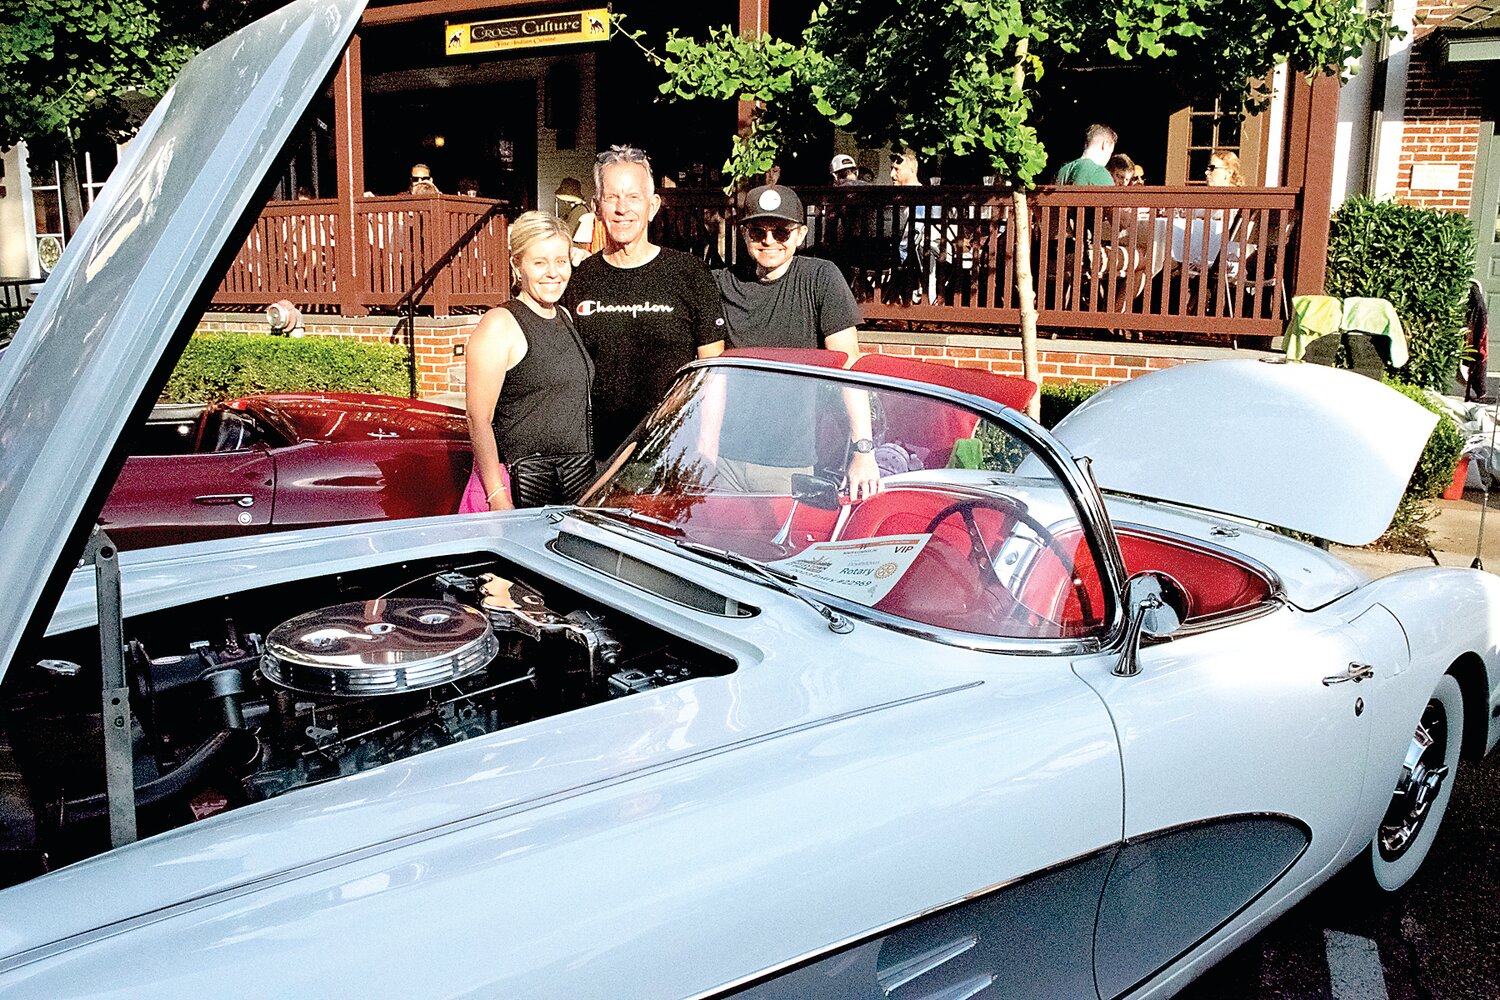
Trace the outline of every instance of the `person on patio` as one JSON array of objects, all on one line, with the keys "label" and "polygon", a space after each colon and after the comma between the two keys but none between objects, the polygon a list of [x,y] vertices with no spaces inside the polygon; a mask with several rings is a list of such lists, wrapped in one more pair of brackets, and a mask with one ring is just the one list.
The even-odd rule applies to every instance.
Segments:
[{"label": "person on patio", "polygon": [[578,264],[566,300],[576,313],[578,328],[597,368],[593,386],[594,444],[598,458],[607,459],[633,429],[665,396],[677,369],[698,357],[715,356],[723,350],[724,326],[718,290],[703,262],[688,254],[651,243],[648,226],[661,207],[648,154],[635,147],[616,145],[599,155],[594,170],[596,216],[603,222],[605,248]]},{"label": "person on patio", "polygon": [[594,480],[589,398],[594,369],[567,309],[559,304],[572,273],[570,230],[560,219],[548,213],[533,211],[522,214],[510,227],[511,267],[519,290],[511,300],[482,316],[467,344],[465,398],[475,468],[459,512],[508,509],[571,502]]},{"label": "person on patio", "polygon": [[1093,124],[1086,129],[1084,149],[1079,157],[1062,165],[1057,171],[1054,183],[1058,185],[1093,186],[1113,186],[1115,181],[1107,167],[1118,140],[1115,130],[1103,124]]},{"label": "person on patio", "polygon": [[425,163],[416,163],[411,167],[410,176],[409,193],[415,195],[436,195],[440,193],[432,178],[430,168]]},{"label": "person on patio", "polygon": [[865,186],[867,182],[859,178],[859,168],[857,163],[851,155],[842,153],[834,156],[831,161],[830,168],[834,186]]}]

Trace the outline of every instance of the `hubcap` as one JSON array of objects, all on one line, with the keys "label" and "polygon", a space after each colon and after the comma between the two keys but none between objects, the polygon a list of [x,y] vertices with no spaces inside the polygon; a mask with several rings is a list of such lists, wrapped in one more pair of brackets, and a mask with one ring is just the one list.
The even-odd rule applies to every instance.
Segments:
[{"label": "hubcap", "polygon": [[1446,765],[1447,733],[1446,721],[1441,704],[1432,701],[1415,731],[1389,807],[1379,830],[1378,841],[1381,857],[1388,862],[1398,859],[1410,846],[1420,832],[1433,803],[1437,800],[1449,771]]}]

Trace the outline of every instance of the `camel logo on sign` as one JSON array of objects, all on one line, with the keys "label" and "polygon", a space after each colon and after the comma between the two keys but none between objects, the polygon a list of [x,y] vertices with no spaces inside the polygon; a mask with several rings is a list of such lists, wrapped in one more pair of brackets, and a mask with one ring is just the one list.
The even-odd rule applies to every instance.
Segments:
[{"label": "camel logo on sign", "polygon": [[577,10],[445,25],[445,51],[450,55],[608,40],[611,14],[607,8]]}]

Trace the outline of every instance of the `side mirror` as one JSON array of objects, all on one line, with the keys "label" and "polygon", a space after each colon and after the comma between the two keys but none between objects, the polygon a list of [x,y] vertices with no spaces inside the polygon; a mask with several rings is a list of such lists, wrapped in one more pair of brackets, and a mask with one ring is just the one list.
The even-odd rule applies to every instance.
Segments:
[{"label": "side mirror", "polygon": [[829,479],[802,473],[792,473],[791,478],[791,491],[793,499],[816,509],[827,510],[837,510],[840,505],[839,488],[837,483]]},{"label": "side mirror", "polygon": [[1116,676],[1125,677],[1135,676],[1140,672],[1139,651],[1145,638],[1165,638],[1180,629],[1182,618],[1179,610],[1183,605],[1181,586],[1169,576],[1147,571],[1130,577],[1126,585],[1126,603],[1128,610],[1128,621],[1126,637],[1120,659],[1113,672]]}]

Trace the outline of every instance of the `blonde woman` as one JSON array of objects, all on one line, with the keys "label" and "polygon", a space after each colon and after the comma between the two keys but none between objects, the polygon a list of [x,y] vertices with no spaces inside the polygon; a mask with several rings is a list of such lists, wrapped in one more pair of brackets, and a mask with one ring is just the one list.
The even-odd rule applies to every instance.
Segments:
[{"label": "blonde woman", "polygon": [[[571,233],[565,222],[548,213],[532,211],[522,214],[510,227],[511,263],[517,292],[509,302],[486,313],[469,338],[466,354],[466,404],[474,459],[473,494],[465,497],[465,510],[496,510],[572,502],[594,479],[590,394],[594,368],[567,310],[558,304],[571,276]],[[501,465],[509,468],[508,490]]]},{"label": "blonde woman", "polygon": [[1216,148],[1211,151],[1208,164],[1205,171],[1207,185],[1213,187],[1224,186],[1243,187],[1246,182],[1241,170],[1240,161],[1236,153],[1222,148]]}]

